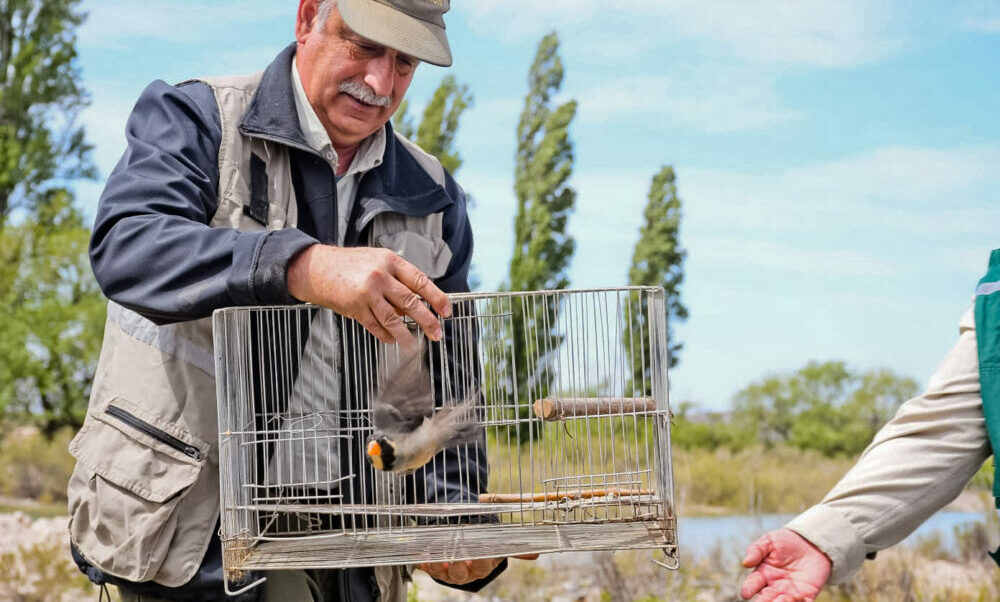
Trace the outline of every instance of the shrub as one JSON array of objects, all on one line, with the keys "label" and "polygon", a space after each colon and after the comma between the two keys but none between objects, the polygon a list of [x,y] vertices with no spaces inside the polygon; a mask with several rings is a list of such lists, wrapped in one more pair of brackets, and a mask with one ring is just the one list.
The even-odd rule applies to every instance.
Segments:
[{"label": "shrub", "polygon": [[43,503],[62,502],[66,501],[66,486],[74,464],[73,459],[67,451],[68,445],[73,433],[68,429],[59,432],[49,441],[35,427],[22,426],[13,429],[5,436],[0,444],[0,495],[19,498],[29,498]]}]

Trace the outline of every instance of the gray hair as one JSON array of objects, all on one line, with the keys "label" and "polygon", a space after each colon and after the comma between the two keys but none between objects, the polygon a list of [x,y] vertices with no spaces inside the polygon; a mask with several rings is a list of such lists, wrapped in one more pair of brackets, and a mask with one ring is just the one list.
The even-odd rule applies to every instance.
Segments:
[{"label": "gray hair", "polygon": [[317,16],[315,22],[315,26],[321,29],[323,28],[333,8],[336,7],[337,0],[321,0],[317,10]]}]

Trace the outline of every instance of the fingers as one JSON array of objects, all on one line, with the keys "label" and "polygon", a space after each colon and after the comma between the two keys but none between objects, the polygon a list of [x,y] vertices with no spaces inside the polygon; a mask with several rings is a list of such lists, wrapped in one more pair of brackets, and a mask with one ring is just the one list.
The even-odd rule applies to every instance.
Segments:
[{"label": "fingers", "polygon": [[446,294],[433,284],[429,277],[407,261],[401,260],[396,263],[393,275],[409,289],[430,303],[431,307],[442,317],[450,317],[451,313],[450,302]]},{"label": "fingers", "polygon": [[517,555],[513,557],[517,559],[528,560],[536,560],[539,556],[539,554],[535,553],[537,554],[531,554]]},{"label": "fingers", "polygon": [[360,315],[356,317],[356,321],[363,327],[371,333],[378,339],[384,343],[391,344],[394,342],[394,337],[384,328],[380,322],[371,311],[365,308]]},{"label": "fingers", "polygon": [[478,580],[486,577],[502,562],[502,558],[490,558],[486,559],[467,561],[469,563],[470,581]]},{"label": "fingers", "polygon": [[778,592],[772,589],[764,590],[757,599],[757,602],[812,602],[813,598],[809,597],[805,597]]},{"label": "fingers", "polygon": [[483,578],[489,575],[503,559],[500,558],[435,563],[429,563],[419,564],[415,567],[424,571],[434,578],[455,585],[463,585]]},{"label": "fingers", "polygon": [[447,581],[454,584],[461,585],[470,581],[469,574],[469,563],[465,562],[453,562],[449,564],[447,571]]},{"label": "fingers", "polygon": [[740,595],[743,599],[748,600],[758,593],[767,585],[767,581],[763,574],[757,571],[753,571],[744,581],[740,591]]},{"label": "fingers", "polygon": [[386,300],[393,306],[398,314],[408,316],[417,323],[431,340],[441,340],[441,327],[437,317],[425,306],[420,296],[401,284],[391,286],[385,295]]},{"label": "fingers", "polygon": [[400,256],[387,249],[365,248],[343,248],[317,244],[308,248],[296,256],[288,265],[288,292],[299,300],[329,307],[341,315],[355,319],[382,341],[389,343],[395,341],[408,348],[416,343],[401,317],[407,316],[419,325],[431,340],[440,340],[442,330],[438,318],[424,304],[425,299],[439,316],[447,317],[451,316],[451,306],[447,296],[431,280],[428,276]]},{"label": "fingers", "polygon": [[753,568],[760,564],[763,559],[774,550],[774,545],[769,534],[765,534],[748,546],[745,557],[742,561],[742,565],[747,568]]},{"label": "fingers", "polygon": [[400,346],[407,350],[412,349],[416,342],[399,313],[383,298],[373,300],[371,311],[379,325],[387,332],[390,338],[389,342],[398,342]]},{"label": "fingers", "polygon": [[447,567],[450,563],[422,563],[415,566],[417,569],[422,570],[435,579],[441,580],[445,580],[447,576]]}]

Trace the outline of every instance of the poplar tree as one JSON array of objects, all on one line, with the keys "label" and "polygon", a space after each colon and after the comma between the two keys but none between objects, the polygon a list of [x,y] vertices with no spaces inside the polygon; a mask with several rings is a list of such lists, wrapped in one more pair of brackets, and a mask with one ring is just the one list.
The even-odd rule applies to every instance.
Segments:
[{"label": "poplar tree", "polygon": [[569,126],[575,115],[577,103],[572,100],[552,108],[552,98],[560,90],[563,77],[563,67],[558,52],[558,36],[553,32],[544,37],[540,43],[528,77],[529,89],[518,125],[518,145],[516,153],[515,190],[517,201],[514,249],[509,271],[508,290],[517,291],[566,288],[569,282],[567,271],[575,246],[574,240],[566,231],[567,222],[575,201],[575,192],[568,184],[573,165],[573,145],[569,137]]},{"label": "poplar tree", "polygon": [[409,113],[409,99],[404,98],[398,107],[392,118],[392,124],[395,131],[404,137],[412,141],[414,140],[416,133],[416,128],[412,117]]},{"label": "poplar tree", "polygon": [[[688,313],[680,298],[680,288],[683,281],[683,263],[687,252],[680,247],[679,235],[682,212],[677,192],[675,174],[672,167],[664,165],[652,179],[638,240],[635,246],[628,274],[628,284],[635,286],[661,286],[665,292],[664,308],[666,312],[668,367],[677,366],[682,345],[674,338],[672,326],[687,319]],[[647,294],[633,293],[625,315],[629,326],[624,332],[623,343],[632,365],[632,388],[649,394],[650,375],[644,365],[648,366],[651,358],[649,312]]]},{"label": "poplar tree", "polygon": [[77,9],[79,0],[0,0],[0,229],[4,226],[12,209],[20,207],[31,210],[56,182],[95,175],[89,157],[90,145],[86,142],[83,128],[76,124],[79,114],[88,103],[88,96],[80,84],[80,72],[76,60],[76,29],[85,17]]},{"label": "poplar tree", "polygon": [[453,75],[448,75],[442,80],[424,110],[419,125],[414,125],[412,118],[408,114],[408,102],[404,100],[393,118],[394,128],[431,155],[435,156],[448,171],[453,174],[462,166],[462,160],[454,144],[461,115],[473,102],[467,86],[458,84]]},{"label": "poplar tree", "polygon": [[[573,100],[553,107],[553,98],[560,90],[564,73],[558,50],[558,37],[554,31],[541,40],[528,76],[528,91],[518,125],[515,179],[517,206],[514,227],[514,247],[505,291],[524,291],[563,289],[569,286],[568,269],[576,244],[565,228],[575,203],[575,191],[568,184],[573,165],[573,145],[569,136],[569,127],[576,113],[577,103]],[[531,400],[546,397],[551,383],[551,366],[562,338],[555,329],[560,305],[554,296],[526,302],[523,298],[511,299],[510,318],[505,336],[511,351],[511,357],[500,360],[501,365],[513,359],[513,366],[498,365],[496,372],[504,382],[498,383],[508,399],[517,398],[519,410],[516,417],[523,422],[530,414]],[[517,431],[522,442],[530,436],[529,421]],[[525,336],[538,331],[542,336]],[[534,378],[528,380],[529,369]]]}]

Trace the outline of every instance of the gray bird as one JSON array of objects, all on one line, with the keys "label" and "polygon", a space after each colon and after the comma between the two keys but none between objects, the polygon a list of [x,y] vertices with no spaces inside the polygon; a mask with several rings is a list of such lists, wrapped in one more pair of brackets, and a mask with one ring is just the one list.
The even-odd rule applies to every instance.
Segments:
[{"label": "gray bird", "polygon": [[479,392],[474,392],[458,404],[435,409],[431,380],[425,361],[426,345],[422,342],[412,351],[399,350],[399,362],[384,379],[384,384],[372,400],[372,421],[376,431],[367,439],[366,456],[375,469],[400,474],[410,474],[430,461],[440,450],[475,441],[482,433],[475,411],[475,402]]}]

